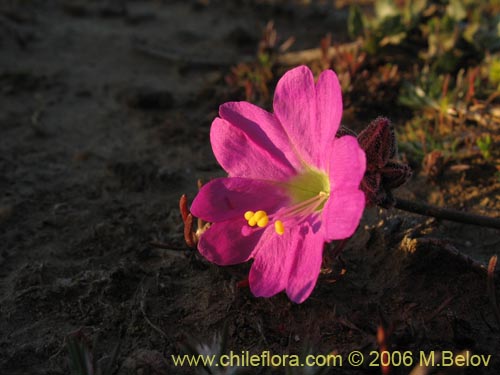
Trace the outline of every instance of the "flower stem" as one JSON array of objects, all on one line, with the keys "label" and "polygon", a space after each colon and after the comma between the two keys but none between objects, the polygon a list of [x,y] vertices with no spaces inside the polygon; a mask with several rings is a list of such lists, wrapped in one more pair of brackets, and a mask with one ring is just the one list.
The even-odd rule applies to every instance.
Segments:
[{"label": "flower stem", "polygon": [[397,198],[394,208],[422,215],[431,216],[440,219],[475,225],[500,229],[500,218],[496,218],[473,214],[450,209],[442,208],[419,202],[410,201]]}]

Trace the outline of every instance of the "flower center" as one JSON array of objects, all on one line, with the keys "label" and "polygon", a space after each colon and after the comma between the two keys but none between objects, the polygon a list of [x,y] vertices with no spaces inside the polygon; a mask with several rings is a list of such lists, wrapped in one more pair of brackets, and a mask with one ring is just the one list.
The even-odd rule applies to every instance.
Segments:
[{"label": "flower center", "polygon": [[274,222],[275,231],[280,235],[284,234],[285,230],[285,223],[291,224],[299,222],[315,212],[321,211],[330,194],[330,183],[327,175],[322,172],[308,168],[305,172],[292,178],[291,180],[283,184],[291,199],[291,205],[279,210],[272,215],[268,215],[264,210],[252,211],[245,212],[244,217],[250,227],[265,228],[270,222]]},{"label": "flower center", "polygon": [[[328,176],[322,172],[308,167],[304,172],[292,178],[286,185],[286,189],[291,197],[293,203],[303,202],[319,195],[324,195],[329,196],[330,192],[330,182]],[[320,206],[315,209],[320,211],[323,207],[326,200],[325,198]]]}]

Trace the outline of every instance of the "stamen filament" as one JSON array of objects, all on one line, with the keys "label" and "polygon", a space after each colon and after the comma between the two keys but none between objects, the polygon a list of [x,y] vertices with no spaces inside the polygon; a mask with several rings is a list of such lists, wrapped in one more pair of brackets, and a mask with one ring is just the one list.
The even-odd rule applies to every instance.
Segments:
[{"label": "stamen filament", "polygon": [[[323,202],[330,195],[324,192],[320,192],[319,194],[307,200],[301,202],[291,207],[283,213],[279,214],[281,218],[287,218],[292,216],[296,216],[298,214],[306,208],[313,208],[307,212],[312,212],[318,208]],[[311,205],[312,203],[316,203],[312,206]]]},{"label": "stamen filament", "polygon": [[[300,221],[305,217],[313,213],[329,197],[328,193],[322,191],[310,198],[300,202],[280,212],[277,212],[272,215],[268,216],[266,212],[262,210],[255,211],[246,211],[244,217],[250,227],[256,227],[263,228],[267,226],[270,221],[274,221],[275,232],[280,235],[283,235],[285,231],[285,227],[284,222],[293,219]],[[279,217],[279,219],[273,220],[275,217]]]}]

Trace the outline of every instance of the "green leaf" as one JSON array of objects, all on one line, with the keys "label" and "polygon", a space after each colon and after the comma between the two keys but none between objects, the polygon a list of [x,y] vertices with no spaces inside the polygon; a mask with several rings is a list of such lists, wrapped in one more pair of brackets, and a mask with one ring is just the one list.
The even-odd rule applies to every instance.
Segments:
[{"label": "green leaf", "polygon": [[419,20],[423,12],[427,7],[427,0],[417,0],[413,1],[406,1],[405,14],[405,22],[408,24],[413,24]]},{"label": "green leaf", "polygon": [[446,11],[447,15],[456,21],[460,21],[466,18],[467,16],[467,12],[462,0],[450,0],[449,4],[447,7]]},{"label": "green leaf", "polygon": [[487,134],[482,137],[477,139],[476,143],[479,148],[484,159],[488,160],[491,156],[490,148],[492,143],[492,139],[490,134]]},{"label": "green leaf", "polygon": [[433,67],[437,72],[442,73],[452,72],[456,70],[461,60],[463,53],[458,50],[451,50],[446,52],[439,56],[433,65]]},{"label": "green leaf", "polygon": [[400,13],[395,4],[393,0],[377,0],[375,4],[375,12],[377,20],[381,22],[382,21],[387,18],[391,18],[396,16],[400,16]]},{"label": "green leaf", "polygon": [[500,59],[495,59],[493,60],[492,60],[489,66],[489,78],[490,82],[494,85],[499,85],[500,83]]},{"label": "green leaf", "polygon": [[413,1],[409,1],[410,5],[410,11],[413,18],[419,16],[424,11],[427,6],[427,0],[415,0]]},{"label": "green leaf", "polygon": [[474,38],[480,27],[481,26],[477,23],[469,23],[471,24],[467,24],[463,33],[463,36],[465,40],[472,44],[476,43],[475,42]]},{"label": "green leaf", "polygon": [[352,4],[349,9],[348,22],[348,31],[349,35],[353,38],[360,36],[364,33],[365,26],[363,21],[363,17],[360,8],[356,4]]},{"label": "green leaf", "polygon": [[383,47],[387,45],[397,45],[399,44],[406,38],[407,34],[406,32],[399,32],[401,33],[385,36],[379,43],[381,47]]}]

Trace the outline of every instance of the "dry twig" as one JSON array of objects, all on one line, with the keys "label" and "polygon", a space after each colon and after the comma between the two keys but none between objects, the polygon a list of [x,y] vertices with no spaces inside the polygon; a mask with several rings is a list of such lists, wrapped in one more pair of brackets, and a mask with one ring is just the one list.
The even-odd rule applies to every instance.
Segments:
[{"label": "dry twig", "polygon": [[427,216],[431,216],[440,219],[453,221],[468,224],[500,229],[500,218],[496,218],[473,214],[450,209],[433,206],[420,202],[416,202],[400,199],[398,197],[394,207],[401,210]]}]

